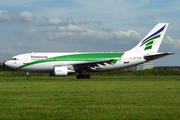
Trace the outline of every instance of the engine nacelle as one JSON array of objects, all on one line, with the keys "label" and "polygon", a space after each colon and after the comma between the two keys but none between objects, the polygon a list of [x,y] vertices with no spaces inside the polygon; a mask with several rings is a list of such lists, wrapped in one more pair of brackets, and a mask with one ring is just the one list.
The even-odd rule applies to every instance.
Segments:
[{"label": "engine nacelle", "polygon": [[68,68],[66,67],[60,66],[62,67],[54,67],[54,76],[65,77],[68,75]]},{"label": "engine nacelle", "polygon": [[72,66],[55,66],[54,68],[54,72],[50,72],[49,75],[52,76],[63,77],[67,77],[67,75],[70,75],[75,73],[75,72]]}]

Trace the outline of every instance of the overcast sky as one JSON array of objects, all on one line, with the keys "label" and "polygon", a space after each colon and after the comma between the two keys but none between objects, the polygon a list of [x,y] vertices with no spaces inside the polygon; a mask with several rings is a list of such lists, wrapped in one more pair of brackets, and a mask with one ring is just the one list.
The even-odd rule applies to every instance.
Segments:
[{"label": "overcast sky", "polygon": [[103,0],[0,0],[0,6],[0,61],[2,62],[17,54],[32,52],[76,52],[74,51],[83,52],[123,52],[130,49],[138,44],[138,43],[158,22],[166,22],[170,23],[163,41],[158,52],[175,52],[175,54],[154,61],[156,66],[179,66],[180,60],[180,0]]}]

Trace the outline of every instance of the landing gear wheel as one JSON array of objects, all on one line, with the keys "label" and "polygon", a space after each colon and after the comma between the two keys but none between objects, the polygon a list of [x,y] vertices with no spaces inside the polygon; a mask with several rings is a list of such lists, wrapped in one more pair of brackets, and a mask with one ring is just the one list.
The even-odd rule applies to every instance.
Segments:
[{"label": "landing gear wheel", "polygon": [[77,75],[76,78],[79,79],[90,79],[90,76],[88,75]]},{"label": "landing gear wheel", "polygon": [[28,72],[26,72],[28,81],[31,77],[30,78],[30,73]]},{"label": "landing gear wheel", "polygon": [[77,75],[76,77],[77,79],[81,79],[81,75]]},{"label": "landing gear wheel", "polygon": [[31,77],[29,76],[27,76],[28,81]]},{"label": "landing gear wheel", "polygon": [[86,79],[90,79],[90,76],[88,75],[86,75]]}]

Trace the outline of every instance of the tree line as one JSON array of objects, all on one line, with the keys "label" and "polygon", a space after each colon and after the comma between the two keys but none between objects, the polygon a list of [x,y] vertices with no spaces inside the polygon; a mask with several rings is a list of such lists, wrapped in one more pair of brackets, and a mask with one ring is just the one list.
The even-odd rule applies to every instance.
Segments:
[{"label": "tree line", "polygon": [[5,66],[4,62],[0,62],[0,70],[3,71],[13,71],[13,70],[9,68],[6,66]]}]

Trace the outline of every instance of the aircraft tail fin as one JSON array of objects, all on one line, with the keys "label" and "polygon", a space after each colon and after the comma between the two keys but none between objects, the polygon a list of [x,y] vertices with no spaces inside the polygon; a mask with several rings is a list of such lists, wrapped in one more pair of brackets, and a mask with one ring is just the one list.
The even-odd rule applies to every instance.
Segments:
[{"label": "aircraft tail fin", "polygon": [[169,24],[170,23],[159,23],[143,38],[139,43],[139,44],[130,50],[126,52],[139,52],[150,53],[154,53],[158,52],[158,50],[162,41],[166,31]]}]

